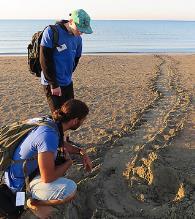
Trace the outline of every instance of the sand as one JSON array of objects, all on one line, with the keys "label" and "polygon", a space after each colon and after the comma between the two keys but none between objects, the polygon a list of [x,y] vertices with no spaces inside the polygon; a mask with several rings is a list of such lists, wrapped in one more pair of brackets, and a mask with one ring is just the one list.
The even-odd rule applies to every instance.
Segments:
[{"label": "sand", "polygon": [[[106,56],[83,56],[74,75],[75,98],[85,101],[90,109],[90,114],[84,125],[78,130],[70,133],[70,139],[86,147],[93,162],[94,167],[92,173],[85,173],[79,160],[75,164],[68,173],[68,177],[74,179],[78,184],[78,192],[77,199],[72,203],[63,207],[66,217],[62,214],[62,207],[54,218],[167,218],[195,218],[195,137],[195,113],[194,109],[195,99],[195,55],[133,55]],[[28,72],[26,57],[0,57],[0,96],[1,100],[0,107],[0,124],[4,125],[11,122],[50,113],[39,80]],[[29,218],[28,211],[22,218]]]}]

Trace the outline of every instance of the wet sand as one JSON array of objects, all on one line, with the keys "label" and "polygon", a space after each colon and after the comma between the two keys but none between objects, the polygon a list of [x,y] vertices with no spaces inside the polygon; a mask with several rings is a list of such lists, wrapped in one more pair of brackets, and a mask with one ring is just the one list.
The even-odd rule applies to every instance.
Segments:
[{"label": "wet sand", "polygon": [[[195,182],[195,134],[195,114],[194,110],[195,96],[195,55],[128,55],[115,56],[83,56],[74,75],[75,97],[86,102],[90,109],[90,114],[84,125],[78,130],[70,133],[71,140],[78,142],[84,147],[88,147],[88,151],[93,161],[94,167],[92,173],[84,173],[79,160],[68,172],[68,176],[78,182],[78,196],[74,202],[65,207],[68,218],[195,218],[195,196],[194,192]],[[50,113],[39,80],[29,73],[26,62],[26,57],[0,57],[0,85],[1,89],[0,96],[1,100],[0,109],[0,124],[4,125],[11,122]],[[65,218],[60,212],[56,218]]]}]

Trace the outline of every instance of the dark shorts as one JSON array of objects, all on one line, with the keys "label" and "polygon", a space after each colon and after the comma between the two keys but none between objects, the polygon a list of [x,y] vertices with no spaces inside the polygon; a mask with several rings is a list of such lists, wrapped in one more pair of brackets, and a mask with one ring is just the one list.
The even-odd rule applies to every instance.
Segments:
[{"label": "dark shorts", "polygon": [[63,96],[56,96],[51,94],[51,90],[49,85],[43,85],[44,92],[47,98],[47,99],[51,112],[53,112],[61,107],[67,100],[75,98],[74,97],[73,83],[69,84],[71,85],[65,86],[59,86],[61,87],[62,95]]}]

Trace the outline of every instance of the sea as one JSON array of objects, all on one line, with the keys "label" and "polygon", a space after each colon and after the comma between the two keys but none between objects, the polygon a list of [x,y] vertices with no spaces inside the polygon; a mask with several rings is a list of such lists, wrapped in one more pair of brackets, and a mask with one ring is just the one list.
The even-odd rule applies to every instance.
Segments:
[{"label": "sea", "polygon": [[[85,54],[130,53],[195,53],[195,21],[188,21],[142,20],[92,20],[91,25],[94,33],[89,35],[84,34],[82,35],[83,41],[83,53]],[[44,29],[44,27],[50,24],[55,24],[56,20],[0,20],[0,55],[27,55],[27,47],[34,33]]]}]

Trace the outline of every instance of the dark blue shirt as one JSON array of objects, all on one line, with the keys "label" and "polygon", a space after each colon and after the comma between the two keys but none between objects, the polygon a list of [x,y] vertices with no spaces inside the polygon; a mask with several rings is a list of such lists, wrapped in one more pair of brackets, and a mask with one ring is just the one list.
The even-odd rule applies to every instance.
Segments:
[{"label": "dark blue shirt", "polygon": [[[59,46],[58,47],[54,49],[53,56],[55,71],[55,75],[58,85],[63,86],[68,86],[72,81],[72,75],[76,57],[80,57],[82,52],[82,38],[79,36],[74,36],[64,29],[62,29],[58,24],[57,26],[59,38],[58,42]],[[48,26],[44,31],[41,42],[41,45],[45,47],[52,48],[53,48],[53,33],[50,27]],[[48,83],[44,76],[43,72],[41,75],[41,83],[44,85],[48,85]]]}]

